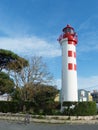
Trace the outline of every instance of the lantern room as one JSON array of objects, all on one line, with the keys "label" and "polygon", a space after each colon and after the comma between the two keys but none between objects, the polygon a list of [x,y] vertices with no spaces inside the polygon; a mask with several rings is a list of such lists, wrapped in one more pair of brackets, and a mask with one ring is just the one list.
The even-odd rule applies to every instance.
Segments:
[{"label": "lantern room", "polygon": [[68,41],[73,41],[74,43],[74,45],[76,45],[78,41],[77,36],[77,35],[74,30],[74,28],[69,25],[68,25],[62,30],[63,32],[63,39],[66,38],[68,38]]},{"label": "lantern room", "polygon": [[74,35],[75,34],[74,29],[75,28],[73,28],[69,25],[68,25],[62,30],[65,34],[68,33]]}]

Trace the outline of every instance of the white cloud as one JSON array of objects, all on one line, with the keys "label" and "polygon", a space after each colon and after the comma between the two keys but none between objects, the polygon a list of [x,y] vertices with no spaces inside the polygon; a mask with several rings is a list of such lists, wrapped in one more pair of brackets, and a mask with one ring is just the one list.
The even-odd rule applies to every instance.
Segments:
[{"label": "white cloud", "polygon": [[0,38],[0,48],[10,50],[17,53],[18,54],[20,54],[24,56],[29,56],[29,57],[33,55],[36,55],[46,57],[56,57],[61,55],[61,51],[58,43],[48,42],[46,40],[38,38],[39,37],[31,36],[33,37],[29,37],[15,38],[8,38],[6,37]]}]

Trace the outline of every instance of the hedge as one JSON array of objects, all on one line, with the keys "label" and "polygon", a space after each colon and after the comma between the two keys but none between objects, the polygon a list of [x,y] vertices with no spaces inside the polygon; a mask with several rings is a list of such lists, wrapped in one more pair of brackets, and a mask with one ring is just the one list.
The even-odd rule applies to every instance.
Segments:
[{"label": "hedge", "polygon": [[78,117],[78,115],[85,116],[96,115],[97,113],[97,111],[96,102],[79,102],[75,108],[74,111],[77,115]]},{"label": "hedge", "polygon": [[63,114],[67,115],[78,116],[85,116],[96,115],[97,113],[97,111],[96,102],[92,102],[94,101],[90,102],[64,102],[63,105],[65,108]]},{"label": "hedge", "polygon": [[6,113],[9,112],[13,113],[22,112],[27,112],[37,114],[43,113],[41,114],[53,114],[54,112],[54,110],[60,110],[60,103],[58,102],[54,102],[48,103],[48,101],[45,105],[44,103],[44,106],[38,106],[40,105],[36,103],[31,101],[0,101],[0,112]]},{"label": "hedge", "polygon": [[45,104],[43,105],[45,106],[38,106],[40,105],[34,102],[28,101],[0,101],[0,112],[6,113],[9,112],[13,113],[24,112],[24,113],[27,112],[35,114],[40,114],[55,115],[59,115],[63,114],[61,115],[77,116],[84,116],[95,115],[97,114],[97,110],[96,103],[94,102],[64,102],[63,105],[64,109],[63,113],[60,113],[60,102],[48,102]]},{"label": "hedge", "polygon": [[21,102],[17,101],[0,101],[0,112],[4,112],[5,113],[10,112],[14,113],[18,112],[22,112],[29,111],[32,107],[32,109],[36,107],[34,106],[36,106],[34,102],[25,101],[23,102],[19,101]]}]

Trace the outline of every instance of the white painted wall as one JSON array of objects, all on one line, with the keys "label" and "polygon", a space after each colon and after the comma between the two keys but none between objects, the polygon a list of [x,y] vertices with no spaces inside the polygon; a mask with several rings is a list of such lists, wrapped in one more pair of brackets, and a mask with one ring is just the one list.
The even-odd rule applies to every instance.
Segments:
[{"label": "white painted wall", "polygon": [[76,64],[76,58],[72,57],[68,57],[68,50],[71,50],[75,52],[76,50],[75,46],[71,44],[68,44],[68,40],[69,39],[65,38],[61,40],[60,43],[62,47],[62,91],[61,89],[62,93],[61,91],[62,98],[61,96],[62,101],[78,101],[78,96],[77,81],[77,71],[72,70],[68,70],[68,63],[70,62],[74,64]]}]

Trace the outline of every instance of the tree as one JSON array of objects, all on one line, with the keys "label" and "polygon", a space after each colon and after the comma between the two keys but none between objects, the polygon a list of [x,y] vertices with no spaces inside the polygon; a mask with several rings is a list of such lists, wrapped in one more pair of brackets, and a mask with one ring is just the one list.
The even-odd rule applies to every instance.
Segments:
[{"label": "tree", "polygon": [[21,92],[22,94],[21,88],[17,87],[15,89],[14,87],[13,93],[11,95],[13,101],[21,101],[22,100],[22,96]]},{"label": "tree", "polygon": [[[15,70],[19,71],[23,68],[22,67],[24,67],[28,65],[28,61],[23,58],[20,57],[11,51],[2,49],[0,49],[0,71],[2,71],[2,69],[7,69],[5,70],[11,69],[12,70],[17,69]],[[21,65],[22,62],[22,66]]]},{"label": "tree", "polygon": [[38,106],[43,106],[47,103],[55,102],[54,101],[54,99],[56,95],[58,92],[58,90],[52,86],[46,85],[48,86],[44,85],[40,85],[34,88],[35,89],[34,96],[34,100],[40,105]]},{"label": "tree", "polygon": [[29,81],[36,84],[49,84],[49,82],[53,81],[53,77],[49,71],[48,70],[46,63],[44,62],[42,57],[34,56],[31,61],[30,71],[31,69],[30,74]]},{"label": "tree", "polygon": [[50,102],[54,102],[54,99],[56,95],[58,92],[58,90],[53,86],[46,85],[42,84],[37,85],[35,84],[29,83],[27,87],[27,85],[21,88],[19,88],[17,87],[14,91],[12,96],[13,100],[17,99],[15,100],[29,101],[33,101],[40,105],[43,104]]},{"label": "tree", "polygon": [[2,94],[7,93],[11,93],[13,91],[14,87],[14,85],[15,85],[13,80],[9,77],[9,75],[3,72],[0,72],[0,93]]},{"label": "tree", "polygon": [[24,87],[23,89],[26,95],[23,96],[29,101],[33,101],[36,105],[36,110],[34,111],[39,112],[41,109],[43,113],[51,113],[52,111],[55,107],[55,100],[54,102],[55,97],[58,92],[58,90],[52,86],[39,84],[40,85],[35,86],[37,85],[34,85],[30,84],[28,88]]},{"label": "tree", "polygon": [[48,68],[47,67],[45,62],[44,64],[42,57],[40,57],[34,56],[31,60],[31,61],[28,66],[24,67],[22,67],[24,65],[21,63],[21,69],[22,68],[21,71],[17,71],[17,66],[15,67],[14,65],[14,70],[10,70],[10,73],[11,75],[14,79],[16,86],[20,86],[21,85],[27,87],[28,87],[29,82],[30,83],[39,85],[37,84],[48,84],[53,81],[53,79],[52,75],[48,72]]},{"label": "tree", "polygon": [[46,103],[44,102],[54,101],[54,99],[56,95],[58,92],[58,90],[52,86],[41,84],[38,85],[30,83],[29,82],[28,86],[25,86],[21,88],[21,99],[24,100],[33,101],[38,103],[39,104]]},{"label": "tree", "polygon": [[19,56],[11,51],[2,49],[0,49],[0,72],[3,70],[7,70],[5,71],[9,73],[8,74],[12,77],[13,77],[13,72],[14,74],[14,81],[17,87],[18,81],[19,80],[17,75],[18,75],[21,70],[25,67],[29,65],[28,61],[25,59]]}]

